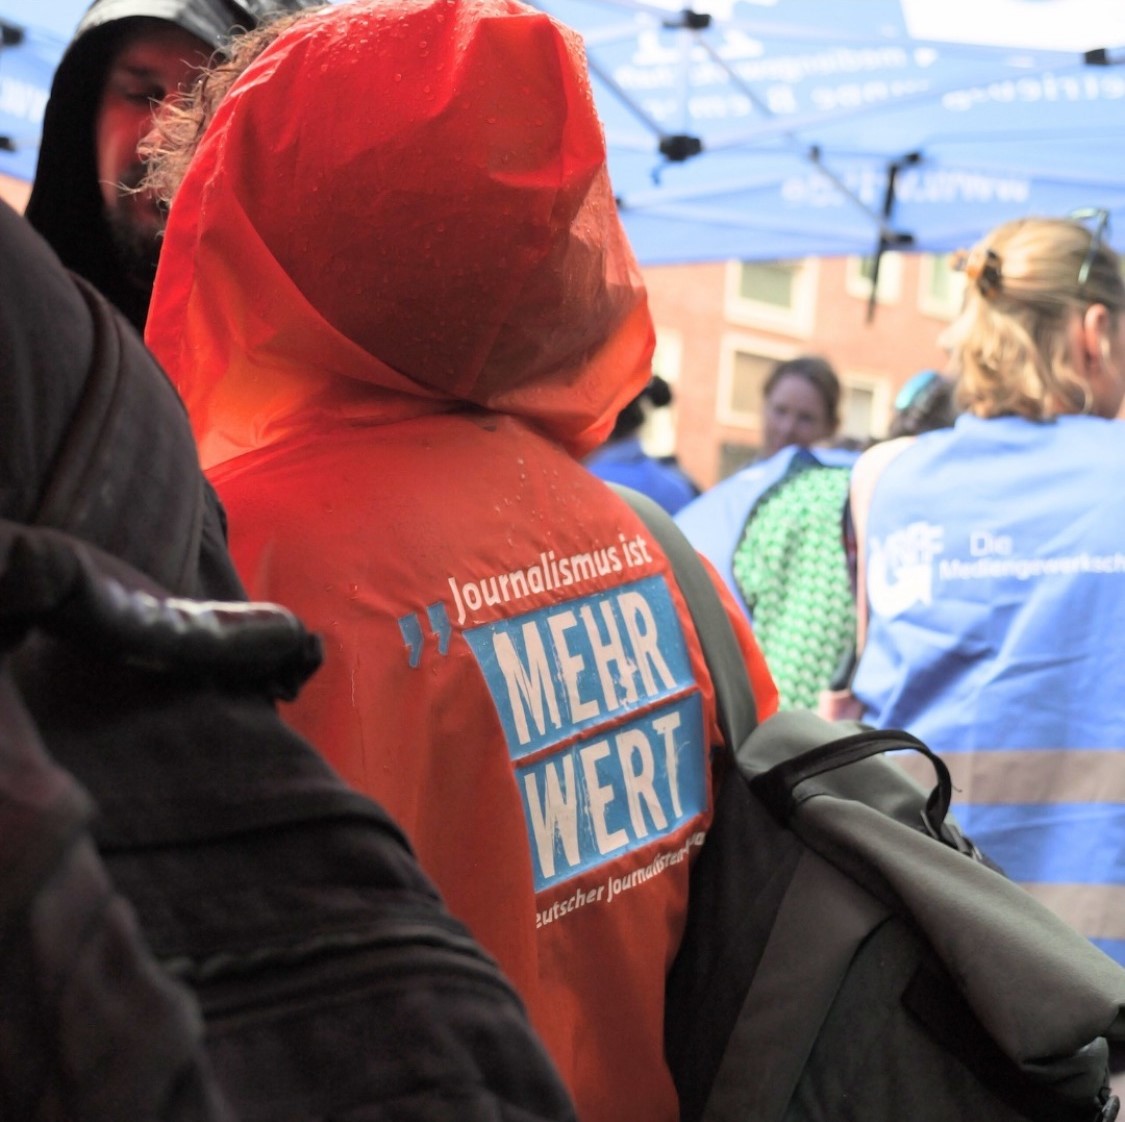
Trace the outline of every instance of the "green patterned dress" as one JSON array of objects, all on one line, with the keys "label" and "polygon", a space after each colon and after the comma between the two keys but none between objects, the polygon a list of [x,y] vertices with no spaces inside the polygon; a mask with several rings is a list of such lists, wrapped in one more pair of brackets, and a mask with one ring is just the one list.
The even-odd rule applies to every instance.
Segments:
[{"label": "green patterned dress", "polygon": [[842,535],[842,516],[849,485],[850,469],[795,462],[793,469],[760,500],[749,518],[733,560],[734,577],[749,607],[756,637],[779,690],[781,709],[813,707],[855,638],[855,610]]}]

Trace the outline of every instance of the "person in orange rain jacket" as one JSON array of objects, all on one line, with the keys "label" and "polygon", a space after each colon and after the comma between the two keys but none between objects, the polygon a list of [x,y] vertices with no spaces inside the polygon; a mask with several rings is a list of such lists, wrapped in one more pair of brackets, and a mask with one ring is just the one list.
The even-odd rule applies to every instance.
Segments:
[{"label": "person in orange rain jacket", "polygon": [[[379,799],[402,825],[449,905],[508,972],[587,1122],[673,1122],[679,1111],[662,1050],[665,975],[680,942],[692,862],[708,830],[713,800],[712,748],[720,739],[702,651],[669,565],[629,507],[580,464],[649,379],[654,336],[643,285],[615,208],[580,38],[542,13],[512,0],[407,0],[337,5],[275,26],[250,62],[235,57],[156,137],[156,177],[173,198],[146,338],[184,396],[207,472],[228,510],[232,553],[252,596],[286,603],[326,638],[326,664],[287,715],[353,786]],[[777,707],[774,686],[742,616],[729,600],[763,716]]]}]

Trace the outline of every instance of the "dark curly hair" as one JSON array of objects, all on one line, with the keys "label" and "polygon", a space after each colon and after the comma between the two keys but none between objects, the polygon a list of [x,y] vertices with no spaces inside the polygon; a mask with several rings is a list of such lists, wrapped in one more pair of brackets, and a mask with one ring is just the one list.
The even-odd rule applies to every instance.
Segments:
[{"label": "dark curly hair", "polygon": [[668,382],[658,374],[654,373],[645,388],[627,405],[618,414],[614,428],[609,438],[611,440],[623,439],[633,434],[642,426],[648,408],[657,408],[669,405],[673,399],[672,389]]},{"label": "dark curly hair", "polygon": [[151,190],[166,206],[170,203],[181,183],[204,133],[218,106],[237,79],[256,58],[294,24],[328,7],[323,4],[287,13],[267,20],[258,26],[235,37],[214,55],[212,62],[188,93],[165,104],[155,118],[152,129],[140,147],[140,154],[149,169],[138,190]]}]

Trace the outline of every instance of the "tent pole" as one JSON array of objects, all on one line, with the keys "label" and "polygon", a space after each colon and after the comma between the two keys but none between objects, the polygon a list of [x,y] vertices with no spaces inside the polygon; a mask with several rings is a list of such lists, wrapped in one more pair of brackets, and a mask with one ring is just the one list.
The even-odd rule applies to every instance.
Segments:
[{"label": "tent pole", "polygon": [[[784,131],[780,134],[791,148],[812,165],[821,176],[828,180],[839,193],[871,219],[878,229],[880,240],[887,238],[893,241],[900,236],[887,226],[886,220],[889,216],[885,203],[883,218],[866,203],[823,163],[821,149],[817,146],[809,147],[801,142],[792,132]],[[748,99],[753,107],[765,118],[776,120],[777,116],[761,98],[708,42],[700,38],[699,44],[715,64],[726,73],[732,85]]]},{"label": "tent pole", "polygon": [[896,198],[895,192],[898,175],[903,168],[915,165],[921,161],[920,152],[910,152],[899,160],[891,162],[887,168],[887,180],[882,209],[882,219],[872,267],[870,292],[867,306],[866,323],[873,323],[877,302],[877,288],[882,258],[887,249],[912,244],[914,239],[911,234],[891,231],[888,224],[892,216]]}]

